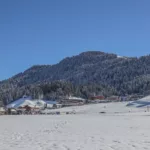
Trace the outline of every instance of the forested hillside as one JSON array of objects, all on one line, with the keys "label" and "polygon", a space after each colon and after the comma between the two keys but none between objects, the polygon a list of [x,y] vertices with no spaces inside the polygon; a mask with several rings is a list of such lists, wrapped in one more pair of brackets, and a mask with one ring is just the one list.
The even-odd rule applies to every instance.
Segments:
[{"label": "forested hillside", "polygon": [[66,58],[55,65],[42,65],[34,66],[30,68],[24,72],[17,75],[7,80],[0,82],[0,99],[6,103],[23,95],[31,95],[36,98],[40,97],[46,99],[57,98],[68,95],[72,95],[79,96],[86,98],[93,95],[100,95],[108,96],[113,95],[136,94],[141,94],[146,95],[150,94],[150,56],[144,56],[139,58],[121,57],[114,54],[110,54],[102,52],[91,51],[82,53],[76,56]]}]

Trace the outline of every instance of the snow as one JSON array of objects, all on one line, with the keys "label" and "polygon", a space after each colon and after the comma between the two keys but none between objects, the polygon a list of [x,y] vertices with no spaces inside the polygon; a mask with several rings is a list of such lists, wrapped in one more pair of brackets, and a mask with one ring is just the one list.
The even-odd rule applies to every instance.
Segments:
[{"label": "snow", "polygon": [[[0,130],[0,148],[3,150],[61,150],[149,150],[150,144],[150,122],[149,120],[150,112],[145,112],[145,108],[126,107],[127,103],[123,102],[124,103],[116,103],[96,104],[72,107],[56,109],[62,112],[75,110],[77,114],[67,115],[36,115],[4,116],[0,116],[1,127]],[[106,112],[105,114],[101,114],[100,112]]]},{"label": "snow", "polygon": [[131,102],[128,103],[127,106],[134,107],[145,107],[150,106],[150,96],[146,96],[148,97],[145,97],[139,100]]},{"label": "snow", "polygon": [[22,98],[11,103],[7,105],[7,108],[14,108],[23,107],[27,105],[31,107],[42,108],[45,106],[46,102],[43,100],[33,100],[29,97],[25,97],[27,98]]},{"label": "snow", "polygon": [[70,96],[68,99],[70,100],[74,99],[72,100],[77,100],[82,101],[80,100],[85,101],[87,101],[85,99],[77,97]]},{"label": "snow", "polygon": [[125,58],[123,56],[119,56],[119,55],[116,57],[121,58]]},{"label": "snow", "polygon": [[145,97],[139,100],[140,101],[145,101],[150,102],[150,96],[146,96],[148,97]]},{"label": "snow", "polygon": [[30,97],[25,97],[21,98],[7,105],[7,108],[16,108],[23,104],[26,100],[29,101],[33,98]]},{"label": "snow", "polygon": [[128,57],[122,56],[117,55],[117,59],[118,58],[128,59]]}]

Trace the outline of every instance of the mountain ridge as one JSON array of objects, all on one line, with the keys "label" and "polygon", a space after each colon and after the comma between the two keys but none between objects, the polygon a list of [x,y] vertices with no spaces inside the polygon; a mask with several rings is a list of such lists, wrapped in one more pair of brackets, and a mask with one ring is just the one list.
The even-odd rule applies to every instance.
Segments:
[{"label": "mountain ridge", "polygon": [[[54,65],[35,65],[21,73],[18,74],[9,79],[0,82],[0,88],[1,90],[0,95],[0,99],[4,101],[9,101],[18,97],[24,94],[28,94],[33,95],[33,91],[36,91],[35,98],[42,94],[45,98],[58,97],[61,95],[70,94],[84,97],[88,98],[88,96],[94,94],[92,93],[107,95],[114,95],[137,94],[144,94],[142,95],[150,94],[149,90],[150,88],[150,55],[139,57],[118,57],[118,55],[97,51],[88,51],[75,56],[65,58],[58,63]],[[55,90],[51,90],[53,85],[57,86]],[[45,93],[45,86],[48,86],[47,93]],[[68,90],[66,94],[64,89]],[[9,93],[10,96],[6,95]],[[71,90],[67,89],[67,85],[69,89]]]}]

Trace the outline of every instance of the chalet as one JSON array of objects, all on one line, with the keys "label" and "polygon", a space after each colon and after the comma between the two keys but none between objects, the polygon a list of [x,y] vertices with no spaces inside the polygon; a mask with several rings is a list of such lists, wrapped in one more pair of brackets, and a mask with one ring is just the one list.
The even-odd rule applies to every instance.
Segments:
[{"label": "chalet", "polygon": [[11,108],[17,109],[20,108],[22,109],[26,106],[30,106],[28,107],[35,108],[44,109],[46,104],[46,102],[42,100],[34,100],[30,97],[23,97],[19,99],[12,102],[6,106],[8,108],[6,109]]},{"label": "chalet", "polygon": [[108,99],[106,100],[113,101],[121,101],[121,98],[118,96],[111,96],[106,98]]},{"label": "chalet", "polygon": [[[14,108],[15,109],[19,107],[25,103],[27,103],[31,102],[29,101],[33,99],[31,97],[27,97],[23,96],[23,97],[14,101],[10,103],[6,106],[7,110],[9,108]],[[24,104],[26,105],[28,104]]]},{"label": "chalet", "polygon": [[84,105],[86,102],[86,100],[82,98],[76,97],[75,97],[69,96],[71,97],[67,97],[61,100],[61,104],[64,106],[73,106]]},{"label": "chalet", "polygon": [[6,112],[7,111],[3,108],[5,107],[0,107],[0,115],[4,115]]},{"label": "chalet", "polygon": [[60,102],[54,101],[45,100],[46,106],[46,108],[51,109],[61,108],[62,106],[62,104],[58,103]]},{"label": "chalet", "polygon": [[33,98],[28,97],[24,97],[19,99],[15,101],[14,101],[7,105],[7,109],[11,109],[10,110],[14,109],[16,110],[18,114],[37,114],[40,110],[44,110],[45,108],[52,109],[61,108],[62,106],[62,104],[60,104],[56,101],[36,100],[31,99]]},{"label": "chalet", "polygon": [[105,97],[101,95],[99,96],[94,96],[89,99],[91,100],[104,100],[105,98]]}]

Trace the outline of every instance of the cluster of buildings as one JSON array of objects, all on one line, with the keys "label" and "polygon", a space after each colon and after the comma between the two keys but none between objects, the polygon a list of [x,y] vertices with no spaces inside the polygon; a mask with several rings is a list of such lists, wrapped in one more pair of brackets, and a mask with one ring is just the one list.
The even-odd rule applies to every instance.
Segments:
[{"label": "cluster of buildings", "polygon": [[60,100],[60,102],[64,107],[75,106],[79,106],[83,105],[87,102],[86,99],[81,98],[77,97],[70,96],[65,98],[64,98]]},{"label": "cluster of buildings", "polygon": [[[61,99],[59,101],[53,100],[39,100],[41,99],[34,100],[30,97],[24,96],[21,98],[10,103],[4,108],[5,107],[0,107],[0,115],[7,114],[39,114],[44,110],[52,109],[56,109],[64,107],[75,106],[79,106],[83,105],[87,103],[103,103],[112,102],[127,101],[131,99],[132,98],[133,100],[133,97],[122,96],[122,97],[117,96],[113,96],[107,97],[107,98],[102,95],[98,95],[100,96],[93,96],[88,100],[78,97],[69,96]],[[137,96],[136,98],[138,99]]]},{"label": "cluster of buildings", "polygon": [[23,96],[23,97],[8,104],[5,108],[5,109],[2,107],[0,107],[0,114],[41,114],[42,111],[46,109],[56,109],[64,107],[75,106],[84,105],[86,102],[86,100],[81,98],[73,97],[70,96],[62,99],[62,100],[57,101],[53,100],[44,100],[34,99],[34,101],[31,97]]},{"label": "cluster of buildings", "polygon": [[41,110],[48,109],[54,109],[62,107],[63,106],[56,101],[49,101],[36,99],[34,100],[30,97],[25,96],[17,100],[12,102],[6,106],[7,113],[10,114],[39,114]]}]

